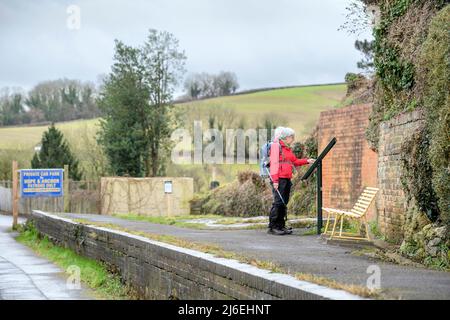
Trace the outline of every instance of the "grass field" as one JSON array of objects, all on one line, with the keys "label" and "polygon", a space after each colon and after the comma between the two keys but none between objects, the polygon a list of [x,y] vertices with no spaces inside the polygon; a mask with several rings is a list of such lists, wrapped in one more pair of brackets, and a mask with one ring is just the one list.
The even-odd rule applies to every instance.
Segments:
[{"label": "grass field", "polygon": [[[179,104],[177,108],[186,110],[185,128],[192,128],[194,120],[203,120],[203,130],[207,129],[208,115],[218,107],[223,110],[232,110],[235,120],[239,121],[244,120],[246,128],[253,128],[265,117],[279,120],[281,124],[291,126],[297,133],[297,138],[301,140],[309,134],[319,119],[320,112],[338,107],[346,92],[346,84],[334,84],[330,85],[322,85],[270,90],[224,97],[215,98]],[[43,132],[47,130],[48,125],[44,126],[28,126],[6,127],[0,128],[0,162],[6,162],[1,166],[6,166],[7,171],[10,166],[10,159],[19,158],[21,166],[28,166],[34,152],[34,147],[40,142]],[[78,156],[85,171],[90,172],[89,166],[90,156],[96,148],[95,134],[98,129],[99,119],[92,119],[58,123],[55,126],[60,129],[68,141],[72,149]],[[201,183],[202,190],[208,185],[211,173],[211,168],[203,166],[185,165],[187,166],[170,166],[168,175],[193,176]],[[254,169],[256,165],[218,165],[217,178],[221,183],[233,180],[238,171],[250,168]]]},{"label": "grass field", "polygon": [[[43,132],[47,130],[48,125],[43,126],[22,126],[6,127],[0,128],[0,149],[4,149],[33,150],[34,146],[40,142]],[[56,123],[55,126],[60,129],[69,141],[71,145],[81,143],[82,137],[87,133],[90,137],[94,137],[94,135],[97,130],[98,119],[92,119],[88,120],[81,120],[66,122]]]},{"label": "grass field", "polygon": [[205,122],[209,110],[216,105],[234,110],[238,116],[243,117],[248,121],[248,126],[253,126],[257,122],[265,115],[281,116],[286,120],[288,125],[298,132],[298,138],[303,138],[309,134],[317,122],[319,117],[320,112],[331,109],[337,106],[346,93],[346,84],[337,84],[333,85],[309,86],[284,89],[278,89],[247,94],[216,98],[187,103],[179,105],[195,111],[201,116]]}]

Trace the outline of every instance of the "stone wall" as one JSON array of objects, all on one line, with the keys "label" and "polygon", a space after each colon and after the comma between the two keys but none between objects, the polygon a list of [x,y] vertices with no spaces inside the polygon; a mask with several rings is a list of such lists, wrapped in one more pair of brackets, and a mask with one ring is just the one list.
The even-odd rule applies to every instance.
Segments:
[{"label": "stone wall", "polygon": [[404,140],[420,127],[424,125],[424,116],[422,110],[417,110],[413,112],[403,113],[388,121],[380,123],[380,132],[378,156],[378,186],[380,193],[377,199],[377,203],[380,229],[389,239],[399,243],[403,237],[403,227],[407,209],[407,205],[400,178],[401,170],[401,146]]},{"label": "stone wall", "polygon": [[119,231],[98,227],[83,225],[67,219],[40,211],[33,211],[32,216],[35,226],[40,233],[47,236],[52,240],[85,256],[105,263],[118,272],[124,281],[136,290],[140,297],[147,299],[167,299],[171,298],[186,299],[297,299],[360,299],[358,297],[343,291],[328,288],[307,282],[298,280],[291,276],[263,270],[234,260],[215,257],[209,254],[182,248]]},{"label": "stone wall", "polygon": [[[369,148],[365,135],[365,131],[367,127],[369,115],[372,109],[372,104],[364,104],[362,105],[354,105],[338,109],[322,112],[319,121],[318,146],[319,152],[324,149],[332,138],[336,136],[337,142],[323,162],[323,206],[328,207],[346,209],[351,209],[364,188],[367,186],[376,187],[377,181],[377,154]],[[368,217],[373,220],[376,219],[376,208],[372,204]]]},{"label": "stone wall", "polygon": [[[131,213],[136,214],[152,216],[163,216],[186,215],[190,213],[190,200],[192,200],[194,188],[193,183],[193,178],[183,177],[132,178],[119,177],[101,177],[101,202],[102,214],[127,214]],[[168,194],[165,189],[165,182],[172,182],[172,191]]]}]

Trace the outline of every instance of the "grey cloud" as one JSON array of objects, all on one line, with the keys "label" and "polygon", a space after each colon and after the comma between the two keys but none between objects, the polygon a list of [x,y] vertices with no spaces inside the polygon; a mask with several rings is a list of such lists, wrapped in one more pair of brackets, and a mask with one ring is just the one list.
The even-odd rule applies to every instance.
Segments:
[{"label": "grey cloud", "polygon": [[[257,0],[208,0],[142,0],[128,1],[90,0],[68,1],[46,0],[36,1],[0,1],[0,86],[22,86],[28,89],[39,81],[64,77],[95,81],[98,74],[109,72],[113,54],[114,39],[119,39],[131,45],[138,45],[142,43],[149,27],[173,32],[188,56],[187,69],[191,72],[217,72],[221,70],[230,70],[237,73],[242,89],[270,86],[334,82],[342,82],[346,71],[356,71],[356,62],[361,57],[352,45],[357,38],[337,29],[344,21],[345,8],[350,0],[281,0],[275,1]],[[81,29],[74,31],[66,28],[67,8],[71,3],[81,8]],[[370,31],[358,38],[371,38]]]}]

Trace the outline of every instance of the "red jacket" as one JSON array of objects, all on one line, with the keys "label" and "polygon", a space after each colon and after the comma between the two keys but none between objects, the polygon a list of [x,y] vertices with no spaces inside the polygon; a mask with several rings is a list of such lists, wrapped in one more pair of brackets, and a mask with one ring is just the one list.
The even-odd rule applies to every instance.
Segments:
[{"label": "red jacket", "polygon": [[[299,159],[295,156],[290,147],[286,146],[284,142],[280,139],[279,144],[275,141],[272,145],[270,151],[270,174],[274,183],[278,183],[279,178],[286,178],[291,179],[293,172],[293,166],[300,166],[308,164],[308,159]],[[282,151],[281,154],[279,149],[281,144]]]}]

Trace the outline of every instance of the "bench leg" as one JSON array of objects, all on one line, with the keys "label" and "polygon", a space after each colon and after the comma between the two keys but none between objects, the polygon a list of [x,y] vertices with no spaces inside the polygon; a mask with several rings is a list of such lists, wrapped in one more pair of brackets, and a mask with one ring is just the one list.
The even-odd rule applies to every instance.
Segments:
[{"label": "bench leg", "polygon": [[334,236],[336,227],[336,225],[340,217],[339,215],[336,215],[335,220],[333,224],[333,227],[331,235],[329,239],[331,240]]},{"label": "bench leg", "polygon": [[362,219],[358,219],[359,223],[358,232],[361,237],[361,233],[363,221]]},{"label": "bench leg", "polygon": [[367,219],[368,218],[364,217],[364,221],[366,233],[366,237],[368,241],[371,241],[369,233],[369,231]]},{"label": "bench leg", "polygon": [[343,226],[344,216],[342,216],[341,219],[340,226],[340,230],[339,235],[341,238],[342,234]]},{"label": "bench leg", "polygon": [[331,214],[331,213],[328,212],[327,218],[327,222],[325,227],[324,234],[326,234],[328,232],[329,222]]}]

